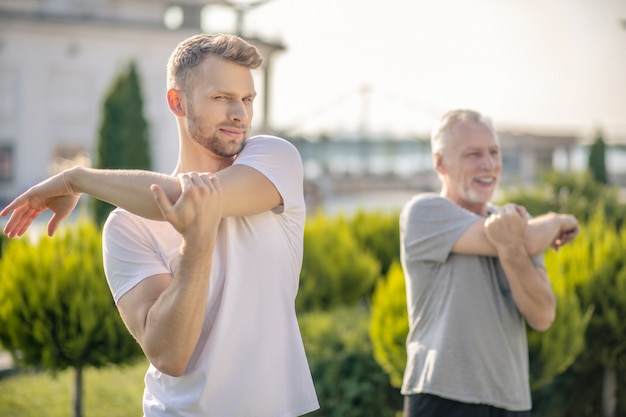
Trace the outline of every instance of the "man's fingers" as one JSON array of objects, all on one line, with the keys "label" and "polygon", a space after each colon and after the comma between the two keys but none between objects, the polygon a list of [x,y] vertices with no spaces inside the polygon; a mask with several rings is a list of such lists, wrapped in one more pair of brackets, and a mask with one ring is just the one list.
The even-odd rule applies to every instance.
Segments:
[{"label": "man's fingers", "polygon": [[34,217],[32,214],[30,214],[31,209],[19,207],[12,213],[4,229],[5,234],[9,237],[21,236],[25,231],[28,227]]},{"label": "man's fingers", "polygon": [[202,174],[200,177],[206,186],[212,189],[220,191],[220,183],[218,177],[211,173],[206,173],[208,174]]},{"label": "man's fingers", "polygon": [[524,218],[527,218],[528,216],[527,210],[523,206],[519,205],[515,205],[515,208],[518,213]]},{"label": "man's fingers", "polygon": [[13,203],[12,203],[8,205],[0,212],[0,216],[5,216],[9,214],[12,210],[12,207]]},{"label": "man's fingers", "polygon": [[19,197],[14,200],[8,205],[0,212],[0,216],[5,216],[15,210],[22,205],[22,203],[20,197]]},{"label": "man's fingers", "polygon": [[62,219],[55,213],[52,217],[48,223],[48,229],[47,227],[48,235],[48,236],[52,237],[57,229]]},{"label": "man's fingers", "polygon": [[151,185],[151,191],[152,191],[155,203],[156,203],[165,219],[167,219],[173,208],[173,206],[163,189],[159,186],[155,184]]}]

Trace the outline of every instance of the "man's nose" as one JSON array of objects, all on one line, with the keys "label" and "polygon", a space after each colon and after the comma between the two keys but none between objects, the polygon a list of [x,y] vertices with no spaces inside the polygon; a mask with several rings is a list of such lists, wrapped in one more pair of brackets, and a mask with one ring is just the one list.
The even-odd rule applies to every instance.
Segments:
[{"label": "man's nose", "polygon": [[238,101],[233,101],[229,109],[230,113],[229,115],[232,120],[241,121],[247,121],[249,117],[248,110],[244,102],[236,100]]}]

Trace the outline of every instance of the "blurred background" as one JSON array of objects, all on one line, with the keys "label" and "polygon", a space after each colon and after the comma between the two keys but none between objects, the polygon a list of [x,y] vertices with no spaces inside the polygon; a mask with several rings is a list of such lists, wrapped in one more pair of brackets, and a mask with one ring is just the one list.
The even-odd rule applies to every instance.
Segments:
[{"label": "blurred background", "polygon": [[[406,359],[405,342],[408,327],[403,275],[399,262],[398,210],[414,193],[439,189],[430,156],[429,131],[440,115],[453,108],[473,108],[491,117],[500,135],[504,165],[496,204],[509,200],[523,205],[534,215],[551,211],[572,213],[581,221],[582,234],[559,252],[546,252],[546,264],[559,305],[556,322],[546,333],[528,332],[534,412],[537,417],[626,417],[626,149],[626,0],[388,0],[384,2],[355,0],[0,0],[0,207],[47,176],[74,165],[113,168],[142,168],[168,173],[175,168],[178,143],[176,123],[166,104],[166,63],[177,43],[199,32],[237,33],[259,47],[266,61],[254,75],[258,91],[252,133],[279,135],[297,146],[304,162],[308,218],[304,235],[304,255],[296,308],[321,407],[316,417],[398,417],[403,405],[399,387]],[[87,222],[65,222],[67,228],[51,239],[41,235],[45,222],[37,222],[27,239],[8,239],[0,233],[0,415],[21,417],[66,416],[82,417],[83,406],[90,417],[140,415],[145,360],[118,316],[102,273],[100,225],[111,208],[82,197],[77,215],[94,208]]]},{"label": "blurred background", "polygon": [[437,178],[432,172],[428,135],[433,124],[446,110],[462,107],[473,108],[491,117],[501,134],[505,164],[502,184],[533,184],[545,170],[585,170],[589,143],[600,136],[608,146],[605,159],[612,184],[626,185],[626,2],[619,0],[527,0],[444,0],[433,2],[390,0],[383,2],[345,0],[1,0],[0,5],[0,203],[6,203],[29,186],[70,164],[95,165],[105,97],[116,79],[132,62],[136,67],[146,123],[152,170],[171,172],[176,164],[177,136],[175,122],[165,103],[165,64],[176,43],[197,32],[236,32],[258,46],[266,58],[265,66],[256,73],[259,96],[255,110],[254,132],[280,135],[297,144],[304,158],[309,211],[337,212],[366,208],[399,208],[416,189],[438,189]]}]

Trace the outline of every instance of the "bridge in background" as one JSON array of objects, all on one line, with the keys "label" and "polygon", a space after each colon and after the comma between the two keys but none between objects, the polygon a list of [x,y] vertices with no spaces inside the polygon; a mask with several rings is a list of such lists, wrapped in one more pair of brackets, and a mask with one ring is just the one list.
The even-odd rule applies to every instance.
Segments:
[{"label": "bridge in background", "polygon": [[[343,201],[347,204],[354,200],[354,205],[362,201],[394,204],[393,200],[403,201],[416,192],[425,191],[438,191],[440,187],[439,179],[433,170],[429,141],[421,137],[397,140],[322,139],[315,141],[291,140],[301,153],[305,174],[305,190],[308,206],[311,211],[328,206],[329,201]],[[550,170],[579,171],[587,167],[587,145],[579,144],[576,137],[499,132],[502,150],[503,166],[500,185],[531,185],[539,181],[543,173]],[[626,148],[613,147],[608,149],[607,156],[610,177],[613,184],[626,186]]]}]

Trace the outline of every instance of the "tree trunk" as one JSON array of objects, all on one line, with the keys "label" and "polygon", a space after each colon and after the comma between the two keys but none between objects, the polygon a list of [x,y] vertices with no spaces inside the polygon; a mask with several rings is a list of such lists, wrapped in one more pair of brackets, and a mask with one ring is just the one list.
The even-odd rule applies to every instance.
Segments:
[{"label": "tree trunk", "polygon": [[83,415],[82,399],[83,393],[83,367],[78,365],[75,369],[75,384],[74,388],[73,409],[73,417],[82,417]]},{"label": "tree trunk", "polygon": [[604,370],[602,392],[602,413],[603,417],[615,417],[615,412],[617,403],[616,399],[617,385],[617,375],[615,367],[611,366],[605,366]]}]

